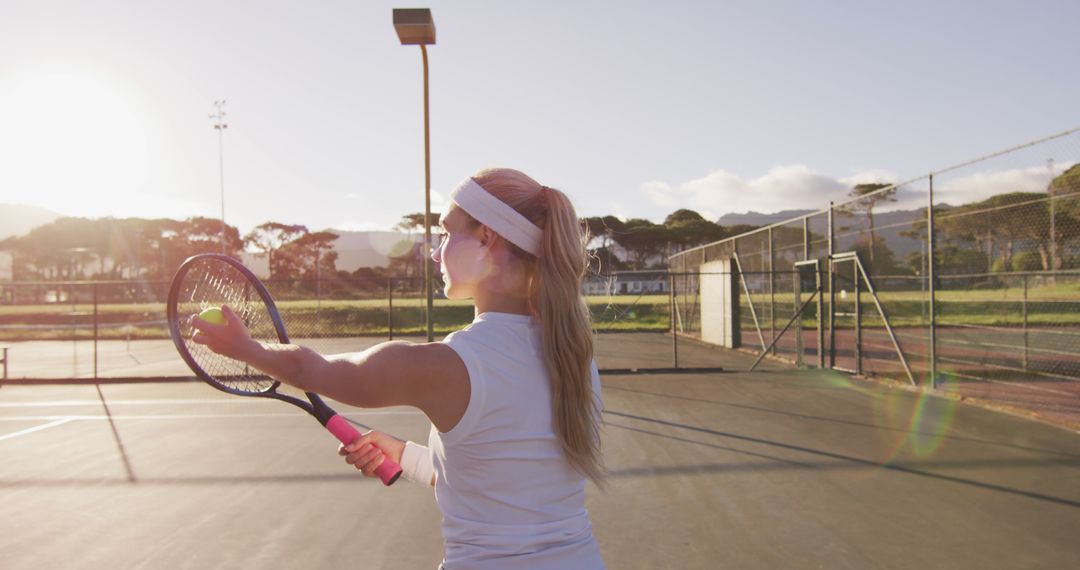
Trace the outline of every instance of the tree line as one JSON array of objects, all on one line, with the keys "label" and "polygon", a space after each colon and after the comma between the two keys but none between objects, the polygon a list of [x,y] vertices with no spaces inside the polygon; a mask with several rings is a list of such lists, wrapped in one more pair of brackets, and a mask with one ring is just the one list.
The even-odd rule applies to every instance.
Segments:
[{"label": "tree line", "polygon": [[[329,231],[310,231],[306,226],[272,221],[262,223],[243,236],[236,227],[212,218],[194,217],[185,220],[128,218],[61,218],[32,230],[28,234],[0,240],[0,249],[13,255],[13,281],[131,280],[168,281],[182,260],[199,253],[218,252],[238,257],[244,251],[265,257],[271,278],[301,280],[346,278],[381,279],[391,277],[414,278],[421,276],[425,247],[413,235],[423,231],[424,215],[417,213],[404,216],[394,228],[406,234],[390,253],[387,267],[362,267],[349,272],[337,269],[338,254],[334,246],[339,235]],[[723,227],[688,209],[679,209],[659,223],[640,218],[622,220],[612,215],[582,218],[583,229],[589,232],[592,272],[601,273],[619,270],[662,268],[669,253],[736,235],[753,227],[743,225]],[[438,218],[432,214],[432,226]]]},{"label": "tree line", "polygon": [[[979,201],[956,206],[947,205],[935,206],[935,263],[949,274],[976,274],[1010,272],[1032,272],[1080,269],[1080,164],[1076,164],[1051,180],[1045,192],[1014,191],[997,194]],[[928,238],[925,208],[920,219],[899,235],[921,241],[924,252]],[[885,245],[876,240],[868,251],[877,251],[885,266],[901,266]],[[904,260],[907,267],[917,274],[926,269],[922,254],[911,254]]]},{"label": "tree line", "polygon": [[[337,269],[336,233],[325,231],[312,232],[305,226],[268,220],[242,236],[237,228],[211,218],[195,217],[184,220],[128,218],[61,218],[23,235],[0,241],[0,250],[12,254],[14,281],[123,280],[168,281],[182,260],[201,252],[221,252],[238,257],[244,250],[266,258],[271,279],[315,280],[358,279],[375,282],[393,277],[411,279],[422,277],[426,249],[414,236],[424,230],[424,214],[414,213],[403,216],[396,229],[406,234],[390,254],[387,267],[362,267],[349,272]],[[935,205],[937,264],[953,272],[1043,271],[1080,268],[1080,163],[1053,179],[1045,192],[1006,192],[961,206]],[[589,236],[590,272],[600,274],[626,270],[664,269],[669,255],[686,249],[732,237],[757,228],[749,225],[722,226],[689,209],[678,209],[658,223],[642,218],[621,219],[611,215],[582,218],[581,224]],[[840,233],[854,228],[845,225],[865,216],[854,247],[871,270],[879,274],[920,274],[925,271],[926,211],[916,212],[900,237],[920,243],[919,251],[900,260],[877,226],[875,210],[896,199],[897,188],[882,184],[857,184],[849,193],[855,200],[838,209]],[[803,240],[799,227],[777,226],[773,238],[786,242]],[[819,241],[824,236],[810,235],[811,241]],[[434,214],[428,221],[434,226],[438,218]]]}]

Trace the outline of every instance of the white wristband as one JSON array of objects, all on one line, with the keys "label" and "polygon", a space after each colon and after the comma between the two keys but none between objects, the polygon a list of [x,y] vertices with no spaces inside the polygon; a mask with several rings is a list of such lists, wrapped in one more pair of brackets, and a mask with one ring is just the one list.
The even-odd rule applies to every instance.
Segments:
[{"label": "white wristband", "polygon": [[411,441],[407,441],[403,451],[400,465],[401,465],[404,477],[410,481],[430,486],[435,472],[429,449]]}]

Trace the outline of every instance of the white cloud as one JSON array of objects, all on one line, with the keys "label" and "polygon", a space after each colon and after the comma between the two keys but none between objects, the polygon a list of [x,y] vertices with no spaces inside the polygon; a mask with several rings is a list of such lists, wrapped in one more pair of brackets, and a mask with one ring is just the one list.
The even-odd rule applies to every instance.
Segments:
[{"label": "white cloud", "polygon": [[880,183],[891,184],[896,183],[899,179],[897,175],[893,172],[881,169],[870,169],[868,170],[859,170],[851,176],[839,179],[840,182],[850,187],[860,184],[873,184]]},{"label": "white cloud", "polygon": [[619,219],[624,220],[631,218],[624,204],[619,201],[611,201],[607,211],[612,215]]},{"label": "white cloud", "polygon": [[654,205],[669,209],[684,207],[697,211],[708,219],[715,219],[727,213],[742,213],[750,211],[768,213],[794,209],[821,209],[831,200],[843,200],[854,183],[887,180],[892,180],[891,173],[879,170],[862,172],[841,180],[817,172],[802,164],[776,166],[762,176],[750,179],[743,179],[729,172],[717,170],[704,177],[675,185],[662,181],[650,181],[642,185],[642,191]]},{"label": "white cloud", "polygon": [[668,184],[660,181],[649,181],[642,185],[642,190],[654,205],[672,208],[677,207],[678,201],[673,190]]},{"label": "white cloud", "polygon": [[[1050,170],[1045,166],[1034,166],[1028,168],[978,172],[949,180],[946,175],[935,178],[935,203],[945,203],[957,205],[980,201],[994,195],[1011,192],[1045,192],[1052,177]],[[1059,175],[1070,167],[1072,163],[1056,166],[1054,174]],[[938,183],[941,178],[945,178],[944,182]]]}]

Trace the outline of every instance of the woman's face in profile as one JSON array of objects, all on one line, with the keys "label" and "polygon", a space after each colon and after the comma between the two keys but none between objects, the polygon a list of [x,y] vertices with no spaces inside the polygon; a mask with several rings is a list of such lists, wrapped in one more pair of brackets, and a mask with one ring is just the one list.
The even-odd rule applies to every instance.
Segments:
[{"label": "woman's face in profile", "polygon": [[454,205],[441,219],[439,224],[442,231],[438,246],[433,249],[432,259],[441,264],[441,271],[445,285],[443,294],[450,299],[466,299],[473,298],[477,284],[493,272],[494,265],[490,248],[481,242],[482,226],[474,222],[459,208]]}]

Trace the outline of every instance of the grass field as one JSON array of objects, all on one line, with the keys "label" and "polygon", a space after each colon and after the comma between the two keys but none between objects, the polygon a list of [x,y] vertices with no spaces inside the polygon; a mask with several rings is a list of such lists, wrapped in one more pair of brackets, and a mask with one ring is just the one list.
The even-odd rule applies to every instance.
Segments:
[{"label": "grass field", "polygon": [[[375,308],[385,310],[389,304],[387,299],[370,299],[346,300],[338,299],[283,301],[275,303],[283,310],[303,310],[320,308],[333,308],[337,309],[358,308],[362,309]],[[79,304],[49,303],[45,304],[8,306],[0,305],[0,317],[26,315],[65,314],[93,314],[94,305],[85,303]],[[590,296],[586,298],[591,307],[609,304],[622,305],[637,303],[666,305],[669,299],[668,295],[616,295],[614,296]],[[165,313],[165,303],[130,303],[126,304],[98,304],[98,315],[144,313]],[[414,297],[395,297],[393,301],[394,308],[421,307],[426,304],[426,299]],[[438,298],[434,300],[435,307],[472,307],[472,300],[451,300]]]},{"label": "grass field", "polygon": [[[323,336],[388,335],[392,323],[394,334],[422,333],[426,330],[424,318],[425,299],[412,297],[393,299],[393,320],[391,324],[387,299],[282,301],[277,304],[290,331],[297,335]],[[94,338],[95,305],[89,304],[43,304],[39,305],[0,306],[0,340],[55,340],[77,338]],[[603,331],[666,331],[669,327],[668,315],[669,299],[666,295],[591,297],[587,299],[597,329]],[[100,304],[95,308],[99,339],[166,338],[165,303],[142,303],[138,304]],[[474,312],[472,301],[436,299],[434,303],[434,329],[443,334],[460,328],[472,320]]]},{"label": "grass field", "polygon": [[[1080,325],[1080,286],[1074,283],[1028,289],[1026,296],[1021,288],[982,290],[945,290],[937,292],[937,325],[971,325],[1011,327]],[[387,299],[342,299],[282,301],[278,303],[289,328],[304,334],[323,336],[375,335],[399,334],[424,332],[424,299],[417,297],[394,297],[391,324]],[[92,338],[96,307],[91,304],[52,304],[0,306],[0,340]],[[639,295],[591,296],[587,298],[597,331],[665,331],[669,329],[669,297],[664,294]],[[166,336],[164,303],[99,304],[97,305],[98,338],[161,338]],[[928,297],[922,291],[891,291],[878,294],[893,327],[928,326]],[[434,326],[440,334],[455,330],[473,320],[472,301],[435,299]],[[775,299],[777,327],[786,323],[794,307],[791,293],[742,295],[743,321],[751,322],[749,301],[764,324],[768,302]],[[863,327],[871,328],[884,326],[870,295],[862,293]],[[854,313],[854,295],[837,292],[837,312]],[[816,303],[811,304],[803,315],[804,327],[816,324]],[[693,300],[679,297],[683,319],[688,318]],[[854,318],[842,316],[836,322],[838,328],[854,327]]]}]

